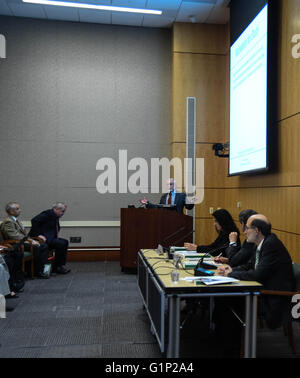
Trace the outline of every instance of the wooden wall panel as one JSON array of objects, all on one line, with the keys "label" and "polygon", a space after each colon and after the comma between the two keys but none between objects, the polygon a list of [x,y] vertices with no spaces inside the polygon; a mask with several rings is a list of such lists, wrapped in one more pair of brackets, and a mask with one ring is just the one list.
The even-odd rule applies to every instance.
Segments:
[{"label": "wooden wall panel", "polygon": [[199,24],[183,23],[175,23],[173,30],[173,51],[176,52],[209,54],[227,54],[228,38],[228,30],[226,25]]},{"label": "wooden wall panel", "polygon": [[195,223],[195,243],[198,245],[207,245],[212,243],[217,237],[217,233],[214,227],[213,218],[214,217],[209,217],[211,218],[196,218]]},{"label": "wooden wall panel", "polygon": [[224,176],[227,171],[228,161],[216,158],[212,149],[212,144],[225,142],[225,134],[226,119],[225,115],[226,111],[228,83],[227,71],[229,67],[228,56],[228,45],[229,31],[227,26],[216,25],[175,24],[173,36],[173,59],[172,130],[171,156],[184,159],[186,155],[186,96],[197,97],[197,106],[196,157],[205,159],[205,178],[204,183],[205,189],[203,202],[196,206],[197,215],[195,221],[195,240],[197,244],[210,244],[218,237],[208,208],[213,207],[215,211],[225,203],[224,193]]},{"label": "wooden wall panel", "polygon": [[204,191],[204,199],[202,203],[195,206],[195,216],[203,218],[204,217],[210,217],[210,210],[211,208],[213,212],[219,208],[226,208],[225,205],[225,197],[226,191],[223,189],[209,189],[205,188]]},{"label": "wooden wall panel", "polygon": [[[239,211],[251,208],[267,216],[274,227],[278,230],[295,233],[300,235],[300,224],[297,220],[297,216],[300,211],[300,187],[275,187],[273,188],[253,188],[215,189],[213,190],[205,189],[204,195],[206,200],[208,200],[203,203],[209,208],[211,200],[216,206],[226,208],[232,215],[234,219],[238,219]],[[203,216],[203,211],[200,205],[196,207],[196,216]],[[236,207],[239,201],[241,204],[241,208]],[[211,191],[215,194],[213,195],[209,192]],[[205,214],[206,207],[204,211]]]},{"label": "wooden wall panel", "polygon": [[[229,57],[228,36],[224,42],[224,48],[220,48],[219,29],[211,33],[211,37],[207,35],[208,29],[182,24],[174,29],[174,51],[181,51],[185,54],[173,53],[173,107],[172,111],[173,121],[172,125],[173,133],[171,147],[173,156],[185,158],[185,134],[186,120],[185,97],[190,96],[201,97],[197,107],[197,157],[205,159],[204,201],[196,207],[196,243],[205,244],[211,243],[216,237],[209,209],[225,208],[231,213],[238,224],[238,214],[242,209],[252,208],[266,215],[272,224],[274,231],[288,248],[294,261],[300,263],[300,253],[299,249],[300,227],[298,216],[300,209],[300,170],[298,146],[300,137],[300,62],[292,57],[292,36],[299,33],[300,4],[299,0],[281,0],[281,19],[279,27],[280,40],[279,51],[279,95],[279,120],[274,126],[278,135],[278,146],[276,146],[277,165],[272,173],[248,176],[228,177],[228,160],[215,157],[212,148],[212,143],[223,142],[229,140]],[[241,202],[241,207],[237,208],[237,202]],[[207,52],[207,56],[202,53],[206,48]],[[194,38],[198,38],[198,47]],[[209,48],[205,38],[209,40]],[[217,79],[212,79],[215,74]]]},{"label": "wooden wall panel", "polygon": [[279,231],[278,231],[274,229],[273,231],[284,244],[288,250],[291,256],[292,260],[296,263],[300,265],[300,253],[299,249],[300,243],[300,236],[290,233]]},{"label": "wooden wall panel", "polygon": [[[202,144],[198,143],[196,146],[196,154],[197,158],[204,158],[204,163],[205,175],[204,184],[205,188],[215,188],[224,187],[224,175],[227,168],[228,160],[215,157],[214,152],[212,148],[212,144]],[[184,159],[186,155],[186,143],[172,143],[171,148],[172,157],[178,157]]]},{"label": "wooden wall panel", "polygon": [[197,101],[197,141],[202,142],[215,143],[224,141],[225,120],[224,116],[226,105],[225,79],[226,77],[226,56],[194,54],[183,54],[173,53],[173,93],[172,100],[173,108],[172,112],[173,116],[172,137],[172,142],[181,142],[186,140],[186,97],[196,97]]},{"label": "wooden wall panel", "polygon": [[300,76],[300,59],[294,59],[292,55],[292,48],[296,45],[291,42],[293,35],[300,34],[299,24],[300,14],[300,4],[299,0],[281,0],[281,18],[279,26],[280,34],[280,45],[279,74],[280,83],[279,102],[279,119],[281,120],[296,114],[300,111],[300,88],[299,84]]}]

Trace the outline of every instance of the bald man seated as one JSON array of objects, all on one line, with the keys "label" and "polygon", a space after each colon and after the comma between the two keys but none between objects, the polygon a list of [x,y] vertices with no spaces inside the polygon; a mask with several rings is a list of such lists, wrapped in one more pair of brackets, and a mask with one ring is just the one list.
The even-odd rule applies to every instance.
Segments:
[{"label": "bald man seated", "polygon": [[[293,291],[295,288],[295,280],[291,258],[286,248],[276,235],[271,232],[271,225],[267,217],[261,214],[257,214],[250,217],[247,222],[244,232],[248,243],[254,243],[256,246],[256,251],[252,259],[247,264],[234,268],[226,265],[220,266],[216,274],[231,277],[246,281],[256,281],[263,284],[265,290]],[[277,296],[265,296],[263,306],[265,320],[270,328],[276,328],[285,323],[290,315],[290,298]]]}]

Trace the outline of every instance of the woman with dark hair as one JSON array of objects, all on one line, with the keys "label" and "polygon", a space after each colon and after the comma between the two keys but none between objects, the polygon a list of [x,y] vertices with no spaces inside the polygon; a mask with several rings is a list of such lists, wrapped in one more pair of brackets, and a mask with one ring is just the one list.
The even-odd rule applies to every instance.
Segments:
[{"label": "woman with dark hair", "polygon": [[[186,243],[183,245],[189,250],[197,250],[198,253],[210,253],[213,257],[221,254],[225,255],[226,248],[229,246],[229,236],[233,231],[239,235],[240,233],[234,222],[234,221],[231,215],[227,210],[223,209],[219,209],[212,214],[214,218],[214,224],[215,228],[218,233],[218,237],[212,244],[208,245],[200,245],[198,246],[194,244]],[[237,245],[240,247],[240,240],[238,235]]]},{"label": "woman with dark hair", "polygon": [[[235,267],[240,266],[247,263],[252,257],[256,250],[256,245],[253,243],[248,243],[246,239],[241,247],[237,244],[238,237],[238,233],[234,232],[229,235],[230,244],[225,253],[226,257],[217,257],[213,260],[217,263],[227,264],[231,266],[231,267]],[[246,225],[249,218],[253,215],[257,214],[257,212],[251,209],[241,211],[239,215],[239,221],[241,225],[241,229],[244,234]]]}]

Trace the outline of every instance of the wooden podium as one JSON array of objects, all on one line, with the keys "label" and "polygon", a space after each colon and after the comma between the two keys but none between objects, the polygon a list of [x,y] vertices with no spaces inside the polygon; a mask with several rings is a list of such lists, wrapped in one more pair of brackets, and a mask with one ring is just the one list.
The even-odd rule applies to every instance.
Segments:
[{"label": "wooden podium", "polygon": [[122,270],[125,268],[137,268],[137,254],[140,249],[156,249],[159,243],[165,247],[174,246],[183,246],[184,242],[193,242],[193,217],[178,213],[174,210],[159,208],[161,209],[128,208],[128,209],[123,208],[121,211],[121,240],[120,263]]}]

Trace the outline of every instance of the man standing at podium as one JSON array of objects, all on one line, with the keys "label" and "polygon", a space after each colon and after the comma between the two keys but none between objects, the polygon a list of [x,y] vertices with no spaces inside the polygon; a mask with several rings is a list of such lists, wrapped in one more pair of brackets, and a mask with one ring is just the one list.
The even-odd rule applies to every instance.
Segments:
[{"label": "man standing at podium", "polygon": [[[192,210],[194,206],[195,198],[191,198],[189,201],[187,198],[186,193],[177,192],[176,189],[176,182],[174,178],[170,178],[167,182],[168,189],[168,193],[164,194],[161,198],[160,200],[160,204],[165,205],[175,206],[178,213],[183,213],[183,210],[185,206],[187,210]],[[143,198],[145,199],[139,201],[143,204],[146,205],[146,208],[153,208],[157,207],[157,205],[150,203],[147,199]]]}]

